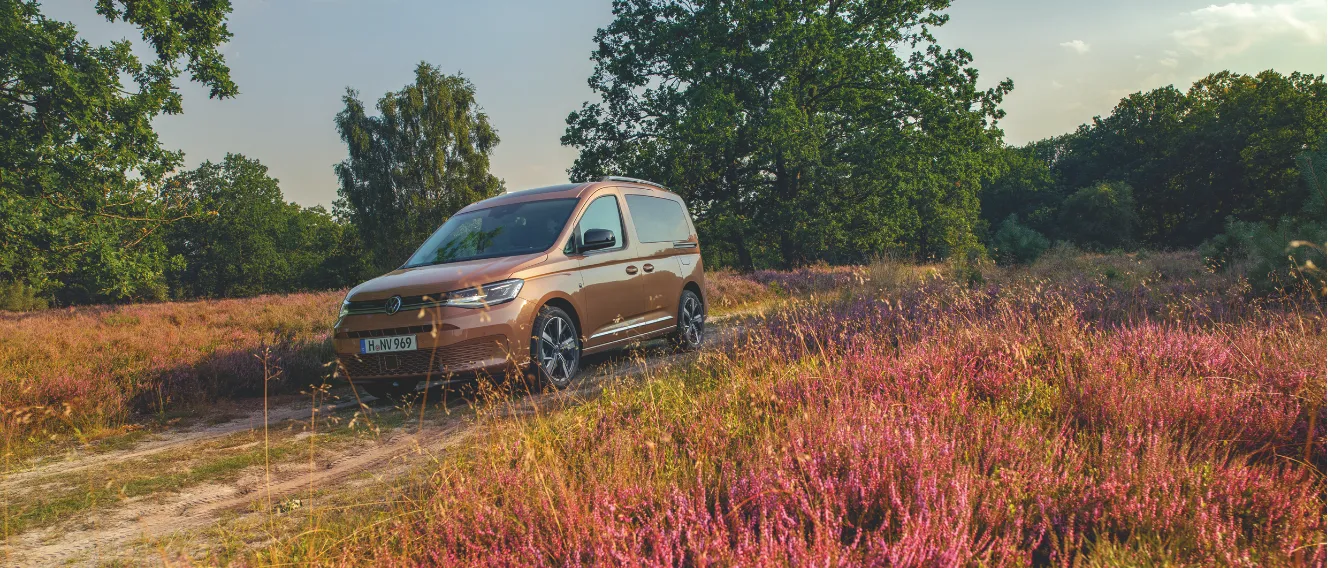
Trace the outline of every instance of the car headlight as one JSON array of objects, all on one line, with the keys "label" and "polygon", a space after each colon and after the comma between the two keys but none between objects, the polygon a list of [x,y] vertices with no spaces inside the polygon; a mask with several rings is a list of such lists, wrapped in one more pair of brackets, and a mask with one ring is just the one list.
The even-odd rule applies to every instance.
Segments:
[{"label": "car headlight", "polygon": [[453,291],[447,293],[442,305],[447,306],[469,308],[477,308],[495,305],[510,301],[517,297],[522,288],[524,282],[520,279],[510,279],[471,288]]}]

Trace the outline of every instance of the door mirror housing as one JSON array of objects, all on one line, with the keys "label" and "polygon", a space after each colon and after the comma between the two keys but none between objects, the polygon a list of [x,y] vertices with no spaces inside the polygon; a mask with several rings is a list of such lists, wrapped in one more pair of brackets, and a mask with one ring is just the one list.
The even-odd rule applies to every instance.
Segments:
[{"label": "door mirror housing", "polygon": [[616,245],[616,238],[612,231],[605,229],[590,229],[584,234],[581,245],[577,248],[581,252],[598,250],[612,247]]}]

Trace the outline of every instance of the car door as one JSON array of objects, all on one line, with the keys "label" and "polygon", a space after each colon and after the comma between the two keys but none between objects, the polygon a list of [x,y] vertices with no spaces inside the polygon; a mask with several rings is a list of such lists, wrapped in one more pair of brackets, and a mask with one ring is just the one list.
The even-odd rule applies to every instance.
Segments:
[{"label": "car door", "polygon": [[614,189],[606,189],[593,196],[577,222],[572,238],[576,246],[580,244],[586,232],[592,229],[605,229],[614,233],[617,244],[612,248],[583,252],[572,252],[578,259],[582,280],[582,287],[579,291],[580,318],[587,350],[634,336],[646,306],[641,287],[640,265],[635,256],[636,250],[627,237],[619,197]]},{"label": "car door", "polygon": [[623,190],[622,195],[625,200],[642,271],[641,282],[646,302],[643,331],[653,331],[675,326],[679,300],[684,284],[684,268],[680,262],[680,256],[695,252],[694,244],[688,240],[693,234],[685,217],[686,213],[681,203],[673,199],[640,191]]}]

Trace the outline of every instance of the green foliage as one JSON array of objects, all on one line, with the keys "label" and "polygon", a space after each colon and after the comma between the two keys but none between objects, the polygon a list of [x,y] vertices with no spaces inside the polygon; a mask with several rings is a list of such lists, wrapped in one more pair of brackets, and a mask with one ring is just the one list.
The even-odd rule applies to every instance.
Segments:
[{"label": "green foliage", "polygon": [[[1294,215],[1308,196],[1294,157],[1308,147],[1321,153],[1328,113],[1324,76],[1295,73],[1286,76],[1270,70],[1251,76],[1223,71],[1199,80],[1186,92],[1170,86],[1125,96],[1108,117],[1099,117],[1072,133],[1004,152],[1001,172],[985,184],[983,191],[983,219],[992,224],[1014,212],[1036,229],[1058,237],[1081,239],[1080,244],[1092,248],[1138,245],[1166,248],[1189,248],[1222,232],[1228,220],[1276,225],[1286,215]],[[1081,213],[1049,215],[1076,188],[1094,187],[1107,180],[1120,180],[1131,187],[1135,214],[1131,234],[1110,238],[1101,230],[1084,236]],[[1123,218],[1116,217],[1117,228],[1127,226]]]},{"label": "green foliage", "polygon": [[1091,186],[1080,189],[1067,197],[1061,205],[1059,212],[1059,235],[1087,249],[1102,251],[1129,247],[1132,243],[1133,228],[1135,223],[1135,204],[1130,186],[1120,182],[1100,182]]},{"label": "green foliage", "polygon": [[1220,72],[1196,82],[1187,93],[1168,87],[1125,97],[1110,115],[1080,129],[1054,167],[1066,187],[1084,187],[1102,180],[1123,180],[1133,188],[1139,217],[1139,238],[1146,244],[1162,247],[1190,247],[1221,232],[1228,216],[1240,221],[1275,223],[1283,216],[1294,213],[1305,200],[1305,187],[1297,182],[1296,155],[1325,138],[1325,77],[1295,73],[1285,75],[1267,70],[1254,76]]},{"label": "green foliage", "polygon": [[0,0],[0,147],[0,242],[0,281],[22,281],[63,303],[162,297],[163,250],[156,230],[179,215],[175,204],[158,198],[162,178],[179,164],[182,154],[162,148],[150,124],[157,115],[181,113],[183,103],[175,82],[183,60],[193,79],[209,87],[213,97],[224,98],[239,93],[217,48],[231,37],[224,20],[231,10],[227,1],[135,0],[98,0],[97,11],[111,21],[122,20],[137,26],[157,57],[146,63],[135,56],[129,40],[96,47],[79,38],[73,25],[47,19],[36,2]]},{"label": "green foliage", "polygon": [[17,311],[39,310],[47,307],[47,301],[37,295],[37,290],[19,281],[15,281],[7,283],[0,283],[0,310]]},{"label": "green foliage", "polygon": [[614,3],[614,21],[597,32],[590,85],[601,100],[570,114],[563,144],[579,148],[581,154],[569,172],[571,179],[591,179],[611,173],[651,178],[679,190],[688,201],[714,261],[742,266],[864,261],[885,254],[944,258],[975,248],[979,181],[991,175],[988,154],[1001,139],[994,122],[1003,115],[996,107],[1012,86],[1008,79],[992,90],[979,91],[970,53],[940,48],[931,31],[947,21],[945,0],[911,0],[889,3],[873,0],[802,2],[628,0]]},{"label": "green foliage", "polygon": [[369,116],[355,90],[348,89],[343,99],[345,107],[336,117],[337,128],[349,151],[349,157],[336,166],[341,200],[334,208],[349,218],[371,258],[372,269],[381,272],[400,266],[412,251],[458,208],[502,192],[502,182],[489,173],[489,155],[500,139],[475,100],[474,86],[460,75],[447,76],[423,61],[416,68],[416,81],[399,91],[386,93],[376,104],[380,116]]},{"label": "green foliage", "polygon": [[1209,265],[1218,270],[1236,270],[1244,273],[1255,293],[1266,294],[1295,289],[1306,289],[1322,296],[1325,291],[1325,248],[1328,244],[1328,229],[1325,222],[1325,169],[1323,152],[1303,152],[1297,160],[1303,186],[1308,189],[1308,197],[1297,214],[1285,216],[1274,224],[1228,219],[1225,232],[1204,243],[1200,250]]},{"label": "green foliage", "polygon": [[1002,222],[991,238],[991,249],[995,260],[1001,265],[1022,264],[1028,264],[1034,261],[1049,248],[1050,244],[1047,238],[1037,231],[1019,224],[1016,215],[1010,215],[1006,220]]},{"label": "green foliage", "polygon": [[1044,233],[1055,231],[1057,209],[1064,196],[1043,155],[1047,146],[1055,143],[1055,138],[1021,147],[1002,147],[993,151],[996,174],[993,178],[984,182],[981,192],[981,217],[988,225],[997,225],[1013,215],[1026,220],[1028,225]]},{"label": "green foliage", "polygon": [[230,297],[313,288],[325,289],[345,285],[334,266],[340,261],[336,252],[343,239],[344,226],[335,221],[322,207],[304,208],[284,201],[277,180],[267,175],[267,168],[257,161],[237,154],[228,154],[221,164],[207,162],[172,179],[170,193],[172,197],[190,203],[191,215],[170,225],[165,238],[172,261],[169,279],[175,295],[190,297]]}]

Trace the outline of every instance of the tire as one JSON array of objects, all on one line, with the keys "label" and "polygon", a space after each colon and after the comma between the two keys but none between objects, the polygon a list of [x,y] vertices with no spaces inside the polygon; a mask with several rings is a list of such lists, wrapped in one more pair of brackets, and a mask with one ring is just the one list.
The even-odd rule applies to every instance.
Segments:
[{"label": "tire", "polygon": [[704,341],[705,307],[699,296],[691,290],[684,290],[680,298],[677,318],[676,329],[672,336],[672,342],[675,348],[682,351],[692,351],[700,348]]},{"label": "tire", "polygon": [[554,389],[563,389],[569,385],[578,373],[581,353],[581,345],[574,319],[563,310],[553,306],[545,306],[540,309],[532,327],[531,360],[531,373],[535,376],[539,386]]},{"label": "tire", "polygon": [[356,384],[362,391],[376,398],[396,402],[407,402],[413,399],[416,394],[416,387],[419,381],[415,379],[382,379],[378,380],[367,380]]}]

